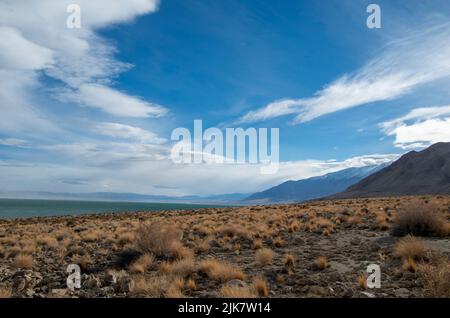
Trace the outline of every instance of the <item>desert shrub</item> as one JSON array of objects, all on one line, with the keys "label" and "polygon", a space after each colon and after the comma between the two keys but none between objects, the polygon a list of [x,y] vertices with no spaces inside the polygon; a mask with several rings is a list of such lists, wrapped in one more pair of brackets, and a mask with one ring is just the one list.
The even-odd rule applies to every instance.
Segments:
[{"label": "desert shrub", "polygon": [[412,272],[413,273],[417,271],[417,265],[414,259],[410,257],[406,259],[405,259],[403,263],[402,268],[406,271]]},{"label": "desert shrub", "polygon": [[196,281],[191,278],[190,278],[186,281],[185,285],[187,289],[192,290],[196,290],[197,288]]},{"label": "desert shrub", "polygon": [[10,298],[12,297],[12,293],[11,288],[10,288],[6,286],[0,286],[0,299],[5,298]]},{"label": "desert shrub", "polygon": [[170,263],[169,272],[173,275],[179,276],[181,277],[185,277],[190,275],[195,272],[197,268],[196,267],[193,258],[186,258],[177,261],[171,264]]},{"label": "desert shrub", "polygon": [[32,268],[33,264],[33,259],[31,255],[21,254],[20,254],[15,257],[13,265],[17,268],[23,268],[28,269]]},{"label": "desert shrub", "polygon": [[280,237],[276,237],[273,241],[273,245],[276,247],[282,247],[284,243],[283,239]]},{"label": "desert shrub", "polygon": [[450,298],[450,263],[447,257],[443,256],[436,256],[427,264],[419,265],[417,271],[423,282],[425,288],[425,292],[426,296],[436,298]]},{"label": "desert shrub", "polygon": [[227,263],[211,259],[201,261],[198,265],[198,272],[205,274],[208,278],[222,282],[222,283],[233,279],[244,280],[245,276],[243,272],[238,268],[234,266]]},{"label": "desert shrub", "polygon": [[266,280],[261,277],[256,277],[253,282],[253,286],[252,287],[254,291],[254,293],[260,297],[268,297],[269,295],[269,288],[268,288]]},{"label": "desert shrub", "polygon": [[160,256],[174,256],[174,254],[180,254],[184,252],[181,247],[182,231],[177,226],[173,225],[158,223],[153,223],[149,224],[141,225],[137,230],[135,237],[135,243],[136,247],[140,252],[154,254]]},{"label": "desert shrub", "polygon": [[255,240],[254,240],[253,244],[253,248],[256,249],[261,249],[263,247],[263,243],[261,239],[257,239]]},{"label": "desert shrub", "polygon": [[150,254],[143,254],[129,266],[130,271],[134,273],[143,273],[151,266],[154,261],[154,256]]},{"label": "desert shrub", "polygon": [[247,286],[230,286],[226,285],[221,287],[220,292],[221,297],[226,298],[254,298],[256,297],[252,290]]},{"label": "desert shrub", "polygon": [[365,274],[363,273],[362,273],[358,276],[357,283],[358,281],[358,286],[362,289],[364,290],[368,288],[367,282],[367,278]]},{"label": "desert shrub", "polygon": [[274,253],[271,249],[267,248],[263,248],[258,250],[257,251],[255,254],[255,260],[257,265],[262,267],[268,265],[272,263],[274,257]]},{"label": "desert shrub", "polygon": [[133,277],[134,283],[135,281],[135,286],[132,293],[135,295],[144,295],[150,297],[160,297],[175,298],[179,298],[183,297],[182,290],[184,284],[184,280],[178,277],[166,276],[159,276],[147,277],[143,275],[138,275]]},{"label": "desert shrub", "polygon": [[413,259],[421,259],[425,257],[428,250],[424,242],[419,238],[409,235],[408,235],[403,238],[395,245],[394,250],[394,256],[399,257],[406,259],[410,258]]},{"label": "desert shrub", "polygon": [[314,262],[313,267],[316,269],[321,270],[325,269],[328,265],[328,261],[327,261],[326,257],[322,256],[319,256]]},{"label": "desert shrub", "polygon": [[407,203],[401,210],[400,210],[393,226],[392,231],[392,235],[397,236],[404,236],[410,234],[417,236],[443,236],[447,235],[445,222],[437,207],[432,204],[426,204],[420,201]]},{"label": "desert shrub", "polygon": [[295,262],[295,257],[290,253],[286,253],[285,255],[284,253],[283,259],[284,265],[287,267],[293,267]]},{"label": "desert shrub", "polygon": [[183,278],[178,277],[174,277],[169,283],[167,290],[165,292],[164,297],[169,298],[183,298],[184,296],[182,292],[185,283]]}]

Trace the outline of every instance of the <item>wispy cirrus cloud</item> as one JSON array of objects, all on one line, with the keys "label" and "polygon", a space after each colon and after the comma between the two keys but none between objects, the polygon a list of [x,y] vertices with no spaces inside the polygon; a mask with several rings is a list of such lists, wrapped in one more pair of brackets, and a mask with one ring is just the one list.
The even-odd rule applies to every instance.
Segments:
[{"label": "wispy cirrus cloud", "polygon": [[285,99],[271,103],[262,108],[249,112],[237,120],[238,123],[244,123],[255,122],[287,115],[295,115],[293,122],[298,123],[306,122],[327,114],[370,103],[391,100],[411,92],[419,86],[450,76],[450,24],[446,23],[437,26],[429,27],[420,32],[411,32],[412,36],[405,37],[387,44],[379,56],[373,59],[360,69],[355,72],[344,75],[315,93],[313,97],[296,99]]},{"label": "wispy cirrus cloud", "polygon": [[167,114],[167,109],[159,105],[147,102],[137,97],[129,95],[115,89],[110,88],[106,86],[98,84],[84,84],[74,91],[67,91],[59,94],[58,98],[63,101],[72,101],[90,107],[96,108],[119,117],[160,117]]},{"label": "wispy cirrus cloud", "polygon": [[93,132],[105,136],[116,138],[136,140],[143,143],[160,144],[166,142],[166,139],[160,137],[156,134],[147,130],[138,127],[116,123],[106,122],[101,122],[99,123],[94,123],[91,128]]},{"label": "wispy cirrus cloud", "polygon": [[[2,0],[0,4],[0,76],[10,80],[0,82],[0,132],[5,134],[32,133],[55,131],[55,126],[63,126],[49,111],[46,103],[38,103],[36,96],[42,88],[55,91],[60,101],[71,103],[75,100],[79,103],[89,107],[93,107],[118,117],[157,117],[163,115],[168,111],[163,107],[114,88],[114,77],[133,66],[115,59],[116,47],[98,34],[99,29],[120,23],[128,22],[139,16],[155,12],[158,8],[159,0],[118,0],[114,1],[102,0],[80,0],[75,2],[81,7],[81,29],[70,29],[66,27],[67,7],[74,1],[66,0],[44,0],[40,1],[28,0]],[[49,86],[48,82],[44,83],[42,74],[53,79],[53,87]]]},{"label": "wispy cirrus cloud", "polygon": [[386,135],[395,137],[394,144],[397,147],[405,149],[420,148],[426,147],[437,142],[450,142],[450,106],[438,106],[434,107],[426,107],[413,109],[408,114],[393,120],[385,122],[380,124],[381,129]]}]

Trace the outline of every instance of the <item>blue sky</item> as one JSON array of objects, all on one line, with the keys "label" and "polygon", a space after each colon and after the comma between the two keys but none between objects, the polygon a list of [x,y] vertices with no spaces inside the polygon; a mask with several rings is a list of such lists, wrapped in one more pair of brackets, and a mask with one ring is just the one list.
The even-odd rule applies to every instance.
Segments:
[{"label": "blue sky", "polygon": [[[5,0],[0,5],[0,77],[0,105],[2,112],[0,123],[0,190],[4,192],[24,191],[81,192],[102,191],[176,195],[243,192],[251,193],[290,179],[298,179],[351,167],[383,162],[412,149],[420,149],[438,141],[450,141],[450,98],[448,90],[450,70],[449,1],[375,1],[381,7],[382,29],[368,29],[366,25],[368,0],[282,1],[119,0],[112,4],[106,0],[77,2],[81,9],[82,29],[68,29],[65,24],[68,14],[65,7],[74,1],[45,0],[38,5],[32,0]],[[280,128],[280,171],[275,175],[261,176],[256,168],[248,165],[176,166],[168,158],[171,131],[178,126],[192,129],[194,119],[202,119],[204,126]]]}]

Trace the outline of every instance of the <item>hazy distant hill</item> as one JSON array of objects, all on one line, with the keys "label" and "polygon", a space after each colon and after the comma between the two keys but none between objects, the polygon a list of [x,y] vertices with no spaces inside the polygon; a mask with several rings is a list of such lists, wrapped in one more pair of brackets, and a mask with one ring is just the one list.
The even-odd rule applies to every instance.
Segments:
[{"label": "hazy distant hill", "polygon": [[331,197],[335,198],[370,197],[385,196],[408,195],[439,194],[450,194],[450,143],[437,143],[420,152],[412,151],[404,155],[392,164],[351,186],[343,192]]},{"label": "hazy distant hill", "polygon": [[295,181],[288,181],[276,186],[262,192],[256,193],[246,198],[246,202],[264,203],[289,202],[295,202],[318,198],[337,193],[344,190],[351,185],[356,183],[367,176],[385,167],[387,164],[354,168],[350,168],[321,176]]},{"label": "hazy distant hill", "polygon": [[14,198],[37,199],[60,200],[106,201],[130,202],[181,203],[196,203],[235,204],[241,204],[243,199],[249,196],[249,194],[242,194],[238,193],[203,196],[181,196],[177,197],[173,196],[155,195],[150,195],[131,193],[100,192],[80,193],[63,193],[36,191],[28,191],[10,192],[0,191],[0,198]]}]

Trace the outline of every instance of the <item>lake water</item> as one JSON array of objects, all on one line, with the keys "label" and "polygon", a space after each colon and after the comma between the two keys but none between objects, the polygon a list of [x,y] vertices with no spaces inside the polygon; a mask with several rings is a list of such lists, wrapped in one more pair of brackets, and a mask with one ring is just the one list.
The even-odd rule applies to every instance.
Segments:
[{"label": "lake water", "polygon": [[115,202],[85,201],[46,200],[14,199],[0,199],[0,218],[16,218],[44,216],[78,215],[85,214],[123,212],[150,211],[171,210],[192,209],[218,207],[218,205],[184,204],[172,203],[156,203],[134,202]]}]

